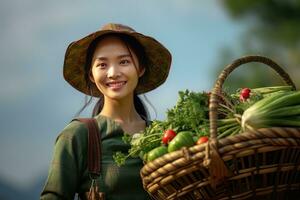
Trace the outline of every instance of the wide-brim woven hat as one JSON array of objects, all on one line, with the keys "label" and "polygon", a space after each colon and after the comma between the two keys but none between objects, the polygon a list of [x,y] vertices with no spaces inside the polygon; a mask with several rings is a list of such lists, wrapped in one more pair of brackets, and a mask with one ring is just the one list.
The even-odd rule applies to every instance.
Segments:
[{"label": "wide-brim woven hat", "polygon": [[66,51],[64,62],[63,73],[65,80],[75,88],[80,91],[88,95],[98,97],[102,95],[94,83],[92,83],[91,87],[92,93],[88,88],[87,83],[85,77],[85,68],[87,60],[87,52],[90,45],[95,39],[106,34],[113,33],[124,34],[130,36],[134,38],[141,44],[144,49],[147,59],[146,66],[146,70],[143,76],[140,78],[135,92],[138,94],[144,93],[150,91],[164,83],[168,76],[171,64],[172,57],[170,52],[159,42],[153,38],[142,34],[137,32],[133,29],[127,26],[120,24],[113,24],[111,23],[104,26],[99,30],[77,41],[72,42],[68,47]]}]

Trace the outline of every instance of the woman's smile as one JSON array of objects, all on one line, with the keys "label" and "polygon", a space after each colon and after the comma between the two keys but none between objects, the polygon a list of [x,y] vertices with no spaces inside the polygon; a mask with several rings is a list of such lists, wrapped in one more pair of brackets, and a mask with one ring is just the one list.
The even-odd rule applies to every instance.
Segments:
[{"label": "woman's smile", "polygon": [[139,78],[143,74],[144,70],[140,70],[138,59],[135,53],[130,51],[130,50],[126,45],[120,38],[113,36],[108,36],[101,40],[97,45],[94,52],[92,65],[91,70],[91,79],[105,97],[105,98],[110,99],[118,100],[131,99],[137,86]]},{"label": "woman's smile", "polygon": [[118,90],[122,88],[127,82],[128,81],[111,81],[105,84],[110,88],[114,90]]}]

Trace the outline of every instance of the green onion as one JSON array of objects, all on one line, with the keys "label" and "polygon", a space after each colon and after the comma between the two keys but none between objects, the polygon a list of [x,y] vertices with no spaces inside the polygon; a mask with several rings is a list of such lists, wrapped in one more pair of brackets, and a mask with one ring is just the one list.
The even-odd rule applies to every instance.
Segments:
[{"label": "green onion", "polygon": [[300,91],[291,91],[285,92],[276,93],[270,96],[266,97],[259,101],[254,104],[245,111],[242,116],[242,128],[243,130],[274,126],[289,126],[296,127],[300,126]]},{"label": "green onion", "polygon": [[296,115],[300,115],[300,105],[292,105],[294,106],[289,106],[281,108],[278,108],[274,110],[269,112],[270,117],[274,118],[277,117],[284,117]]},{"label": "green onion", "polygon": [[264,95],[264,94],[268,94],[277,92],[286,91],[292,91],[293,89],[293,87],[291,86],[273,86],[271,87],[264,87],[251,89],[252,92],[255,92],[260,93]]},{"label": "green onion", "polygon": [[233,133],[234,133],[238,130],[240,130],[240,126],[235,126],[233,127],[232,127],[228,129],[220,134],[219,133],[217,137],[218,139],[231,135]]}]

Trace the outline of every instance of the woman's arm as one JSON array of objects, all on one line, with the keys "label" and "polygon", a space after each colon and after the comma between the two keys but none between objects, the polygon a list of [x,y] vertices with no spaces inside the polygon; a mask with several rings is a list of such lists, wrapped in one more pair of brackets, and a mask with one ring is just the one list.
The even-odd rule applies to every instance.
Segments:
[{"label": "woman's arm", "polygon": [[43,190],[41,194],[41,200],[61,200],[65,199],[69,200],[73,200],[76,193],[80,184],[80,179],[83,171],[84,161],[84,153],[86,146],[86,134],[87,130],[83,124],[79,122],[71,122],[62,132],[58,137],[55,144],[53,156],[49,171],[47,180]]}]

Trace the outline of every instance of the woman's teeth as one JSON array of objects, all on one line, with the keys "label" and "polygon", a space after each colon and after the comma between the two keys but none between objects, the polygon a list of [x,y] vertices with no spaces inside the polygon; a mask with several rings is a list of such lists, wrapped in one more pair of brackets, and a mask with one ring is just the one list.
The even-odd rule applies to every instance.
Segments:
[{"label": "woman's teeth", "polygon": [[123,84],[124,86],[126,82],[124,80],[123,82],[119,82],[109,83],[107,85],[112,88],[119,88],[123,86]]}]

